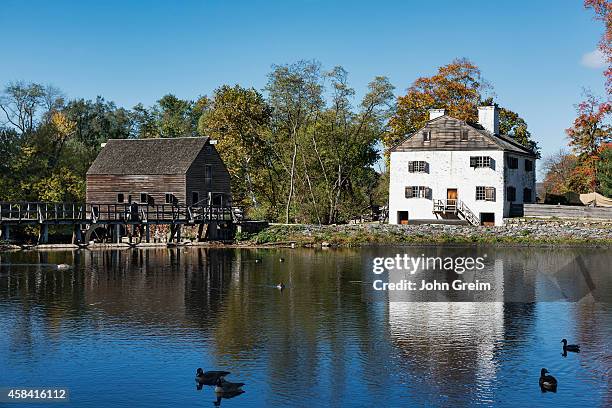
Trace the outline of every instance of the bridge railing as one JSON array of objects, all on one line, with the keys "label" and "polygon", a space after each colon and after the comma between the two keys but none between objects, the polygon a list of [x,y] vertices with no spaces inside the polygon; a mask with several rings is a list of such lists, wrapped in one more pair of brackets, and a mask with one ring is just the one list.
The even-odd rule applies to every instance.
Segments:
[{"label": "bridge railing", "polygon": [[237,221],[242,219],[243,212],[241,208],[227,206],[201,205],[187,206],[183,205],[163,204],[156,205],[117,203],[58,203],[36,202],[0,202],[0,221],[21,222],[71,222],[94,223],[99,221],[108,222],[178,222]]},{"label": "bridge railing", "polygon": [[75,203],[58,203],[36,202],[17,202],[13,203],[7,202],[0,202],[0,221],[6,220],[15,221],[36,221],[40,222],[50,220],[63,221],[67,220],[76,221],[86,221],[86,214],[83,205]]}]

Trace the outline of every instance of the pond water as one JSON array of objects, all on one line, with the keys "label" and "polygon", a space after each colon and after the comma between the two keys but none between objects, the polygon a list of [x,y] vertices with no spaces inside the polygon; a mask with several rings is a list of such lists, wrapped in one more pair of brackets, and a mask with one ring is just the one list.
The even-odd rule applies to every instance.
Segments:
[{"label": "pond water", "polygon": [[[0,387],[68,387],[71,402],[52,406],[102,407],[203,406],[221,405],[225,407],[402,406],[612,406],[610,338],[612,338],[612,250],[507,248],[431,247],[375,247],[335,250],[293,249],[217,249],[189,248],[88,251],[18,252],[0,254]],[[477,298],[469,302],[425,301],[404,293],[374,292],[371,283],[380,276],[372,273],[373,258],[405,253],[412,255],[453,253],[486,256],[484,275],[494,282],[494,298]],[[198,367],[231,371],[228,380],[245,382],[244,393],[230,399],[218,400],[211,386],[197,390],[193,378]],[[537,384],[542,366],[559,380],[557,393],[543,393]],[[580,344],[583,351],[562,356],[561,338]],[[56,270],[59,263],[73,264],[72,270]],[[279,281],[287,286],[282,292],[274,287]]]}]

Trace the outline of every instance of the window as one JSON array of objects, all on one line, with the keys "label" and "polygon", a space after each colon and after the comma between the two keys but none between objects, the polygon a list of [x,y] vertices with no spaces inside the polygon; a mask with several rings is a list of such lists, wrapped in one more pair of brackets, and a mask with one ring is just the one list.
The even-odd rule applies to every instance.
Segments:
[{"label": "window", "polygon": [[118,193],[117,196],[117,203],[124,203],[125,201],[125,197],[123,193]]},{"label": "window", "polygon": [[533,161],[528,159],[525,159],[525,171],[533,171]]},{"label": "window", "polygon": [[423,186],[409,186],[405,188],[405,197],[408,198],[430,198],[431,196],[431,190],[429,187]]},{"label": "window", "polygon": [[409,161],[408,166],[409,173],[410,172],[427,172],[427,162],[423,161]]},{"label": "window", "polygon": [[516,157],[508,157],[508,168],[513,169],[517,169],[518,167],[518,158]]},{"label": "window", "polygon": [[524,188],[523,193],[523,202],[527,203],[532,202],[532,190],[528,188]]},{"label": "window", "polygon": [[148,203],[148,194],[146,193],[140,193],[140,203]]},{"label": "window", "polygon": [[460,140],[463,141],[467,141],[469,133],[467,129],[463,129],[462,131],[461,129],[461,133]]},{"label": "window", "polygon": [[165,203],[168,204],[175,204],[177,200],[173,193],[166,193],[165,196]]},{"label": "window", "polygon": [[485,201],[495,201],[495,188],[493,187],[477,186],[476,189],[476,200]]},{"label": "window", "polygon": [[214,194],[212,197],[212,205],[217,206],[222,206],[223,204],[223,194]]},{"label": "window", "polygon": [[192,204],[200,203],[199,202],[199,192],[197,191],[192,191]]},{"label": "window", "polygon": [[206,165],[204,170],[204,181],[206,186],[211,186],[212,182],[212,166],[210,165]]},{"label": "window", "polygon": [[423,142],[430,142],[431,140],[431,131],[423,131]]},{"label": "window", "polygon": [[510,187],[507,187],[507,201],[512,201],[510,202],[516,201],[516,188],[512,186],[508,186]]},{"label": "window", "polygon": [[470,167],[476,168],[491,167],[492,160],[491,157],[487,156],[471,156],[470,159]]}]

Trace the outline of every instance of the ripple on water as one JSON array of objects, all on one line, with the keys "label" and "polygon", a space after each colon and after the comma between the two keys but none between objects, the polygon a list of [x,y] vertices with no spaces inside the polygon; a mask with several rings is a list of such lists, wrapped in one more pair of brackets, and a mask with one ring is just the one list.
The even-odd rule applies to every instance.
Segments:
[{"label": "ripple on water", "polygon": [[[605,406],[611,366],[610,343],[612,323],[609,304],[556,302],[506,303],[441,303],[368,301],[369,285],[350,283],[370,279],[369,258],[413,250],[419,255],[428,249],[386,248],[329,251],[277,250],[271,252],[243,250],[146,250],[84,252],[79,259],[71,252],[53,254],[53,262],[76,265],[68,274],[3,268],[0,278],[0,365],[16,384],[36,384],[51,378],[70,387],[78,406],[190,406],[215,401],[210,387],[197,392],[192,381],[196,368],[230,370],[230,380],[246,382],[246,394],[222,402],[223,406],[546,406]],[[540,269],[551,257],[550,250],[487,250],[509,285],[525,285],[530,293],[540,293],[529,286],[552,282],[551,273],[540,279]],[[558,394],[541,394],[538,385],[539,369],[546,366],[560,381]],[[562,357],[560,339],[581,344],[583,352]],[[591,270],[596,287],[610,287],[607,271]],[[13,261],[26,264],[36,260],[33,254],[15,254]],[[273,286],[281,280],[288,286],[282,293]],[[287,262],[277,262],[282,253]]]}]

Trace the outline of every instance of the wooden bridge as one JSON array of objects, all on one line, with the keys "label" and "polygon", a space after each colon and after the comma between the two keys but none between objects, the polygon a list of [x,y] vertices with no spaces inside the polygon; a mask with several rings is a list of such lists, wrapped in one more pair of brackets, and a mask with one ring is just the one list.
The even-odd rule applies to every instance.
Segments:
[{"label": "wooden bridge", "polygon": [[13,202],[0,202],[0,224],[3,240],[10,240],[10,227],[20,225],[40,225],[39,243],[48,243],[48,229],[50,225],[68,225],[73,227],[73,243],[86,243],[93,239],[105,239],[112,238],[112,242],[120,242],[123,235],[131,236],[136,234],[150,243],[150,225],[167,225],[171,228],[168,242],[179,241],[182,225],[198,225],[198,239],[202,239],[206,227],[211,224],[227,226],[242,221],[242,210],[238,207],[207,205],[201,202],[190,206],[171,204],[153,205],[134,203],[128,204],[80,203]]}]

